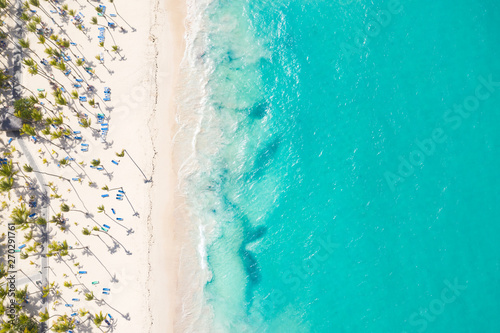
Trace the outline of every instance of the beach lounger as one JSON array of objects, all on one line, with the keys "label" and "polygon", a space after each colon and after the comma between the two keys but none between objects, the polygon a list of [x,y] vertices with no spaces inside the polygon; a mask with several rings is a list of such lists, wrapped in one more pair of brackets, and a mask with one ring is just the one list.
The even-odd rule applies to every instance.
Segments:
[{"label": "beach lounger", "polygon": [[103,320],[107,323],[105,324],[109,324],[107,325],[111,326],[111,324],[107,319]]},{"label": "beach lounger", "polygon": [[106,97],[102,100],[104,101],[108,102],[106,101],[111,101],[110,97]]},{"label": "beach lounger", "polygon": [[13,138],[10,138],[8,142],[8,145],[10,145],[13,140]]},{"label": "beach lounger", "polygon": [[88,101],[87,100],[87,97],[85,96],[79,96],[79,101],[84,102]]},{"label": "beach lounger", "polygon": [[116,220],[121,221],[123,221],[123,218],[116,218]]},{"label": "beach lounger", "polygon": [[119,193],[125,194],[126,193],[122,190],[118,190]]},{"label": "beach lounger", "polygon": [[109,313],[107,315],[111,320],[115,320],[114,319]]},{"label": "beach lounger", "polygon": [[65,304],[66,307],[71,307],[74,305],[70,304]]},{"label": "beach lounger", "polygon": [[112,213],[115,214],[117,213],[115,211],[112,207],[111,209]]},{"label": "beach lounger", "polygon": [[77,298],[73,298],[72,301],[81,301]]},{"label": "beach lounger", "polygon": [[106,197],[109,197],[109,194],[104,194],[100,196],[104,198]]},{"label": "beach lounger", "polygon": [[116,26],[116,24],[112,22],[108,22],[108,26],[112,28],[115,28]]},{"label": "beach lounger", "polygon": [[79,181],[79,178],[72,178],[73,181]]},{"label": "beach lounger", "polygon": [[103,288],[103,291],[110,291],[110,288]]},{"label": "beach lounger", "polygon": [[78,274],[87,274],[87,271],[79,271]]},{"label": "beach lounger", "polygon": [[116,17],[116,14],[109,14],[110,17]]},{"label": "beach lounger", "polygon": [[105,169],[102,167],[97,167],[97,170],[101,171]]},{"label": "beach lounger", "polygon": [[34,214],[31,214],[27,217],[32,218],[36,216],[36,213],[32,213]]},{"label": "beach lounger", "polygon": [[75,136],[74,140],[75,139],[78,140],[82,140],[82,137],[80,136]]},{"label": "beach lounger", "polygon": [[122,202],[123,198],[124,197],[118,197],[115,199],[120,200],[121,200]]},{"label": "beach lounger", "polygon": [[82,142],[81,146],[89,146],[89,144],[83,143]]},{"label": "beach lounger", "polygon": [[102,227],[101,228],[102,230],[106,232],[108,232],[108,230]]},{"label": "beach lounger", "polygon": [[34,136],[31,137],[33,140],[35,144],[37,142],[37,138]]},{"label": "beach lounger", "polygon": [[21,250],[26,247],[26,244],[23,244],[17,248],[20,250]]},{"label": "beach lounger", "polygon": [[69,316],[73,317],[77,315],[76,311],[75,313],[73,313]]},{"label": "beach lounger", "polygon": [[103,291],[102,293],[106,295],[109,295],[109,292]]},{"label": "beach lounger", "polygon": [[65,87],[60,87],[60,89],[62,92],[66,92],[64,88]]},{"label": "beach lounger", "polygon": [[71,73],[71,69],[70,69],[65,72],[63,73],[67,76]]},{"label": "beach lounger", "polygon": [[123,197],[123,194],[118,194],[115,196],[119,197]]},{"label": "beach lounger", "polygon": [[116,164],[114,165],[119,165],[119,163],[114,160],[112,160],[112,163]]},{"label": "beach lounger", "polygon": [[110,229],[110,227],[108,225],[104,224],[103,225],[104,227],[108,229]]},{"label": "beach lounger", "polygon": [[82,152],[88,152],[88,148],[84,149],[81,149]]},{"label": "beach lounger", "polygon": [[74,46],[78,45],[76,43],[72,42],[70,42],[70,45]]},{"label": "beach lounger", "polygon": [[73,131],[74,134],[79,134],[82,132],[80,131]]},{"label": "beach lounger", "polygon": [[42,92],[44,92],[46,90],[42,88],[38,88],[37,91]]},{"label": "beach lounger", "polygon": [[55,10],[50,10],[50,12],[56,14],[54,13],[59,13]]},{"label": "beach lounger", "polygon": [[83,86],[80,84],[74,84],[73,86],[76,88],[80,88]]},{"label": "beach lounger", "polygon": [[93,285],[99,284],[99,281],[93,281],[92,284]]}]

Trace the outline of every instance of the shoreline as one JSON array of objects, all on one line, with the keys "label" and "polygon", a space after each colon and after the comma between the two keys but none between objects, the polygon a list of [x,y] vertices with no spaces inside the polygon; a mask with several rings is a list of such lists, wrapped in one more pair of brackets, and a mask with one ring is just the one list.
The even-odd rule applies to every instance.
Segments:
[{"label": "shoreline", "polygon": [[151,205],[148,226],[149,237],[148,246],[149,265],[148,280],[148,306],[151,321],[148,332],[174,332],[178,310],[179,298],[178,289],[179,248],[178,231],[175,214],[176,205],[175,200],[178,184],[178,180],[173,164],[173,138],[177,125],[175,118],[177,106],[175,96],[179,86],[180,67],[185,48],[185,29],[184,24],[187,12],[187,5],[185,0],[153,0],[154,17],[149,38],[153,40],[153,46],[156,57],[156,98],[155,109],[150,119],[152,136],[154,146],[153,175],[154,181],[149,193]]}]

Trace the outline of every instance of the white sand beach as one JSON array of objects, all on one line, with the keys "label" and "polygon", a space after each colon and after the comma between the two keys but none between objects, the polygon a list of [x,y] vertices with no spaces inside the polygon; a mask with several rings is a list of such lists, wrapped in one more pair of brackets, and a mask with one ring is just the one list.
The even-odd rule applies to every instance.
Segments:
[{"label": "white sand beach", "polygon": [[[24,312],[37,316],[46,309],[50,318],[45,327],[52,328],[60,317],[70,323],[74,332],[97,332],[101,330],[119,332],[174,332],[174,317],[179,303],[177,291],[178,240],[174,228],[174,195],[177,183],[172,163],[172,138],[175,131],[175,97],[178,68],[184,52],[184,32],[185,2],[177,0],[120,1],[113,4],[107,1],[70,1],[63,2],[69,7],[66,11],[57,3],[40,2],[41,7],[32,6],[24,11],[30,16],[38,16],[60,39],[67,39],[76,44],[63,49],[68,57],[64,71],[41,63],[42,59],[51,60],[44,49],[55,46],[38,43],[34,32],[22,36],[30,41],[30,48],[24,50],[47,77],[29,74],[30,63],[22,65],[22,98],[46,92],[48,96],[35,104],[47,119],[62,115],[67,134],[55,139],[41,132],[45,125],[35,124],[36,134],[16,136],[6,132],[0,132],[2,158],[12,162],[17,173],[12,178],[20,186],[28,179],[34,181],[32,188],[20,187],[1,194],[0,201],[5,202],[0,213],[2,233],[6,234],[13,210],[23,203],[27,207],[32,195],[38,206],[28,208],[31,217],[26,222],[27,229],[16,228],[16,253],[15,265],[9,270],[15,273],[16,289],[28,288],[28,302],[21,302]],[[16,39],[12,37],[2,55],[4,69],[9,67]],[[55,250],[49,258],[45,241],[68,244],[68,251]],[[55,105],[52,92],[60,88],[59,83],[65,88],[62,94],[68,105]],[[39,217],[51,220],[59,215],[61,223],[49,222],[44,227],[32,222]],[[98,326],[93,322],[100,312],[107,318]],[[15,14],[4,17],[6,24],[15,25]],[[94,6],[106,5],[104,16],[98,15]],[[104,31],[104,47],[99,46],[99,27]],[[86,58],[83,66],[75,65],[75,56]],[[29,165],[33,171],[22,177],[24,165]],[[81,127],[80,121],[91,120],[90,127]],[[49,285],[53,287],[43,298],[43,288]],[[13,105],[11,97],[5,98],[4,105]],[[22,237],[32,229],[32,240]],[[98,17],[98,25],[91,24],[92,17]],[[77,99],[71,99],[70,92],[77,91]],[[98,167],[92,167],[92,160],[100,160]],[[95,74],[84,73],[87,65]],[[46,126],[54,132],[58,131],[57,126]],[[112,45],[118,45],[118,52],[111,51]],[[85,300],[91,291],[95,299]],[[91,99],[95,100],[96,108],[88,104]],[[103,62],[96,60],[95,55],[102,55]],[[86,89],[87,85],[95,87],[93,92]],[[47,240],[42,237],[44,229],[48,234]],[[78,30],[79,23],[84,26],[84,32]],[[7,237],[3,236],[2,244],[7,245]],[[29,255],[25,260],[19,257],[24,253]],[[74,15],[82,21],[75,24]],[[114,23],[116,27],[109,27],[108,22]],[[26,248],[35,248],[28,254]],[[2,322],[10,320],[4,316]]]}]

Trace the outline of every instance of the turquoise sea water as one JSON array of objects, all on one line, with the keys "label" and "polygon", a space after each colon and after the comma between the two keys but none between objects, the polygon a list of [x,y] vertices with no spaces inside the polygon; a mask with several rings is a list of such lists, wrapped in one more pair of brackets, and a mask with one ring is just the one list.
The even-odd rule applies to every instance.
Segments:
[{"label": "turquoise sea water", "polygon": [[206,246],[200,253],[211,274],[203,292],[211,313],[211,326],[198,330],[217,332],[500,332],[500,249],[499,245],[500,89],[500,73],[500,2],[493,0],[388,1],[216,0],[199,7],[206,25],[198,33],[202,48],[197,61],[205,67],[199,136],[214,138],[196,148],[201,167],[191,178],[192,208],[201,218]]}]

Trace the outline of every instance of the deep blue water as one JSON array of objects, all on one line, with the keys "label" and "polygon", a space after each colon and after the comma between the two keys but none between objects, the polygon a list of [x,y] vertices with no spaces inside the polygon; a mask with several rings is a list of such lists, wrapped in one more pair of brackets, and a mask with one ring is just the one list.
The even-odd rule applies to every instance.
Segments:
[{"label": "deep blue water", "polygon": [[349,1],[215,0],[202,12],[208,23],[202,35],[207,44],[201,58],[208,66],[205,108],[211,112],[210,125],[204,128],[204,135],[214,134],[216,149],[200,148],[199,155],[209,161],[199,173],[195,196],[205,198],[199,210],[212,220],[206,258],[212,276],[204,292],[213,315],[213,326],[205,329],[214,332],[500,332],[499,168],[500,164],[500,2],[492,0],[389,1]]}]

